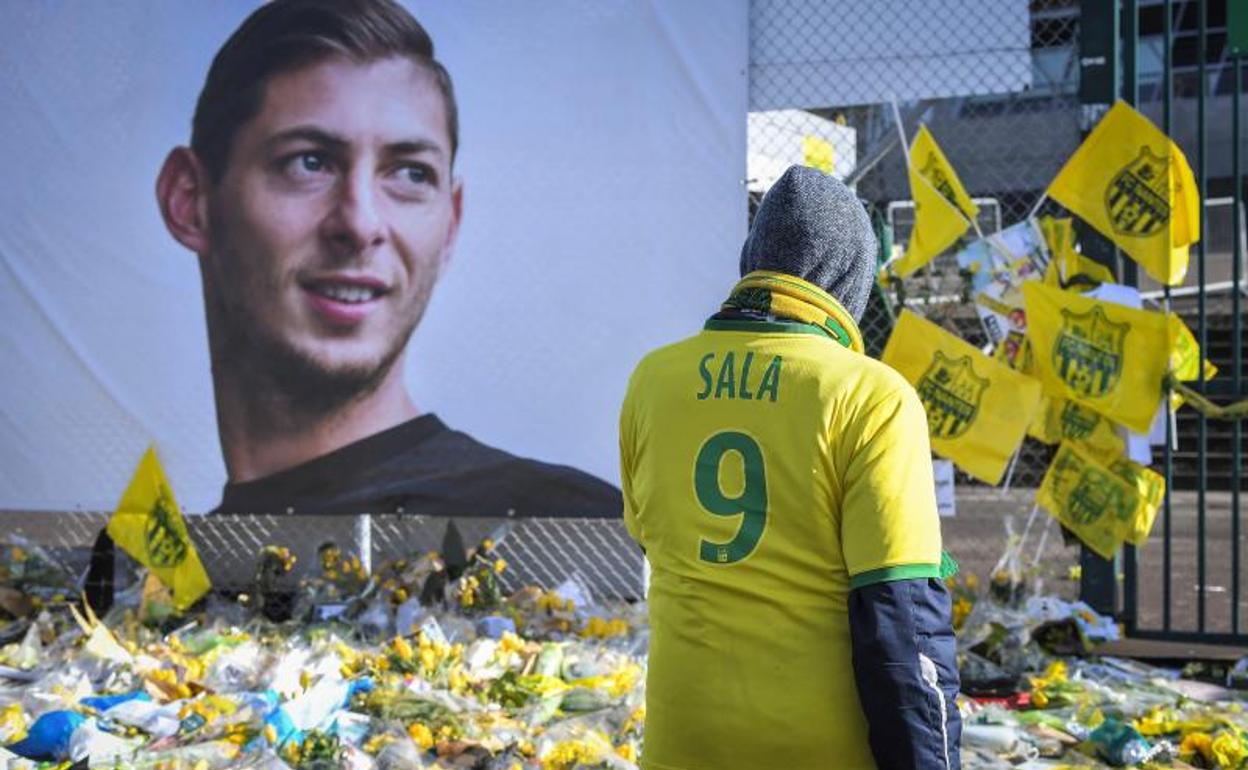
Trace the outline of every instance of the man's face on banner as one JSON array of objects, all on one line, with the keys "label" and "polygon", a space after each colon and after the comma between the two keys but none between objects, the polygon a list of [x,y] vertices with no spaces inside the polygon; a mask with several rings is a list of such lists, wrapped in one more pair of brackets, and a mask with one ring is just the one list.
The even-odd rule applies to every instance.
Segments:
[{"label": "man's face on banner", "polygon": [[260,113],[237,130],[223,177],[210,198],[211,245],[203,266],[210,311],[220,314],[231,339],[242,339],[275,365],[293,368],[290,374],[362,389],[379,380],[403,349],[427,305],[433,287],[450,254],[459,221],[461,191],[451,174],[451,149],[444,100],[431,74],[405,58],[390,58],[364,64],[334,58],[272,77],[266,88]]}]

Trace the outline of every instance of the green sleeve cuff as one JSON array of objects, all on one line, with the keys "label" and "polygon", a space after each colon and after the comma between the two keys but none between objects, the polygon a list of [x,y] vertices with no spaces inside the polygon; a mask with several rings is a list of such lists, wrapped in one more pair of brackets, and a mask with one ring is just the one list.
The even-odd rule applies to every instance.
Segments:
[{"label": "green sleeve cuff", "polygon": [[850,577],[850,590],[879,583],[911,579],[930,578],[940,579],[941,575],[940,564],[905,564],[871,570]]}]

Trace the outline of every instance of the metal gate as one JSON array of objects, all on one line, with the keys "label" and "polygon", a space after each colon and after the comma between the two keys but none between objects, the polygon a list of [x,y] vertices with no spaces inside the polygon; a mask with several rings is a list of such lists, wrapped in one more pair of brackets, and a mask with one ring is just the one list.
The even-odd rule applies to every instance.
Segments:
[{"label": "metal gate", "polygon": [[[1203,355],[1220,368],[1215,377],[1194,382],[1194,390],[1221,404],[1245,399],[1244,280],[1245,235],[1243,153],[1245,149],[1243,56],[1248,55],[1248,3],[1241,0],[1084,0],[1081,51],[1085,109],[1092,123],[1098,113],[1096,87],[1127,100],[1147,114],[1182,147],[1194,170],[1204,206],[1199,244],[1193,248],[1187,283],[1177,288],[1144,286],[1132,262],[1120,258],[1121,277],[1185,318],[1200,343]],[[1248,643],[1244,614],[1248,609],[1242,557],[1241,494],[1246,489],[1243,422],[1214,420],[1185,407],[1166,422],[1166,443],[1155,463],[1168,482],[1165,502],[1153,538],[1144,549],[1127,547],[1122,555],[1121,616],[1129,636],[1238,644]],[[1114,566],[1084,555],[1083,593],[1102,599],[1118,594]]]}]

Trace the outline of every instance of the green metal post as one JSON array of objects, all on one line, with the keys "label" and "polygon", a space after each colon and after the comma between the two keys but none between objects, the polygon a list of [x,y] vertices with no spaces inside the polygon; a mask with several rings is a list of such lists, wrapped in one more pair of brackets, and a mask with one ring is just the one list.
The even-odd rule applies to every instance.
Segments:
[{"label": "green metal post", "polygon": [[[1082,127],[1088,132],[1120,94],[1120,20],[1118,0],[1083,0],[1081,4],[1079,47],[1080,79],[1080,102],[1085,106],[1085,114],[1093,118]],[[1080,547],[1080,598],[1099,613],[1118,617],[1118,587],[1114,562],[1103,558],[1086,547]],[[1113,270],[1118,268],[1115,250],[1110,241],[1080,220],[1075,221],[1082,253]]]},{"label": "green metal post", "polygon": [[[1232,125],[1231,137],[1233,194],[1232,235],[1232,282],[1233,346],[1232,373],[1233,387],[1237,398],[1243,396],[1242,373],[1242,355],[1244,318],[1241,308],[1243,247],[1240,235],[1243,227],[1241,208],[1244,182],[1239,148],[1242,126],[1240,118],[1242,82],[1242,53],[1237,53],[1233,66]],[[1242,422],[1237,420],[1232,423],[1232,482],[1231,531],[1232,553],[1231,580],[1231,634],[1239,634],[1240,575],[1240,538],[1241,492],[1243,465],[1241,450],[1242,436]]]},{"label": "green metal post", "polygon": [[[1123,0],[1123,62],[1122,95],[1125,101],[1133,106],[1137,105],[1139,100],[1138,65],[1139,35],[1139,15],[1138,0]],[[1124,582],[1123,587],[1123,611],[1120,617],[1129,636],[1135,631],[1138,617],[1137,592],[1138,583],[1136,549],[1132,544],[1125,544],[1122,553]],[[1116,248],[1121,269],[1122,283],[1128,286],[1138,286],[1138,267],[1135,261]]]},{"label": "green metal post", "polygon": [[[1206,629],[1206,515],[1207,457],[1207,419],[1202,415],[1198,415],[1197,530],[1197,560],[1198,574],[1197,631],[1203,633]],[[1207,2],[1198,2],[1198,76],[1199,82],[1197,108],[1197,168],[1199,195],[1202,207],[1207,196],[1206,140],[1205,121],[1207,81],[1206,63],[1207,53]],[[1198,267],[1198,339],[1200,350],[1199,388],[1203,392],[1205,388],[1204,364],[1207,354],[1206,283],[1206,262],[1207,218],[1203,210],[1200,219],[1200,240],[1197,245]]]},{"label": "green metal post", "polygon": [[[1174,424],[1168,404],[1165,429],[1164,466],[1165,489],[1163,504],[1163,631],[1171,631],[1172,574],[1171,551],[1172,523],[1173,443]],[[1163,39],[1163,131],[1170,137],[1172,128],[1172,55],[1173,41],[1172,18],[1172,0],[1164,0]],[[1171,290],[1167,284],[1164,288],[1164,310],[1168,313],[1171,307]],[[1164,397],[1169,398],[1168,392]]]}]

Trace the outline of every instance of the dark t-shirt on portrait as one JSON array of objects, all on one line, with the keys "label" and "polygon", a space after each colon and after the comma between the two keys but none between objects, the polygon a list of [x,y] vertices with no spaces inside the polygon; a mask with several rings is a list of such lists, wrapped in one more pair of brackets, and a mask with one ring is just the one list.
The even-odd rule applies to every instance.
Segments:
[{"label": "dark t-shirt on portrait", "polygon": [[222,502],[213,513],[270,513],[321,514],[402,513],[433,516],[526,517],[578,517],[613,518],[622,516],[622,493],[609,483],[574,468],[521,458],[486,445],[461,432],[450,429],[434,414],[426,414],[307,462],[260,479],[225,486]]}]

